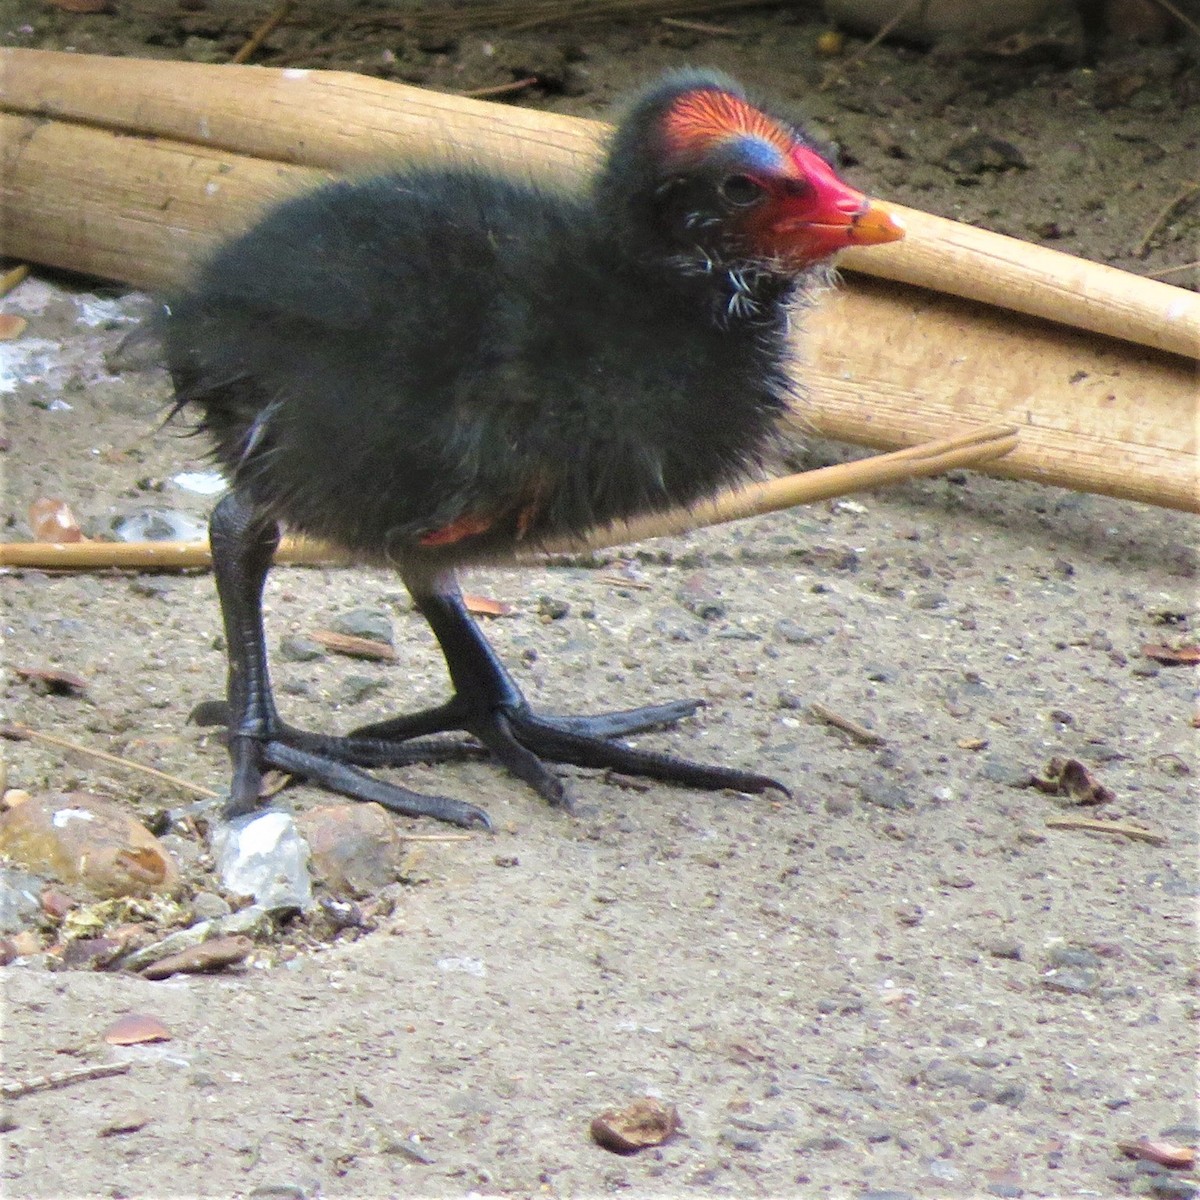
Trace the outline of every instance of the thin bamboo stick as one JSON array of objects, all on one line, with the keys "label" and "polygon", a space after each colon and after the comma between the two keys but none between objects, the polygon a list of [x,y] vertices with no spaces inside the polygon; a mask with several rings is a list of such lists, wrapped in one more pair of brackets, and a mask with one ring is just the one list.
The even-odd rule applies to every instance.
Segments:
[{"label": "thin bamboo stick", "polygon": [[[1017,446],[1017,430],[993,427],[863,460],[823,468],[752,485],[693,508],[655,515],[601,529],[583,540],[558,542],[522,556],[528,562],[559,552],[582,552],[684,531],[766,513],[903,480],[985,462],[1009,453]],[[0,543],[0,566],[57,570],[146,569],[157,570],[207,567],[212,562],[208,542],[157,542],[123,543],[91,541],[72,543]],[[304,538],[286,537],[275,554],[276,564],[321,565],[348,561],[337,549]]]}]

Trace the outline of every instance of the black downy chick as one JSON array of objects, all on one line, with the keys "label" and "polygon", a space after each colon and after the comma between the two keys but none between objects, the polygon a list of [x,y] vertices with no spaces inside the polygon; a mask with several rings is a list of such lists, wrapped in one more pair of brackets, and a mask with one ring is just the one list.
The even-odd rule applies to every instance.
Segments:
[{"label": "black downy chick", "polygon": [[[550,803],[567,804],[564,786],[543,760],[609,768],[697,787],[757,792],[782,786],[763,776],[630,747],[614,739],[679,720],[699,707],[689,700],[588,717],[536,715],[464,607],[455,571],[639,514],[697,502],[761,469],[795,387],[784,374],[789,308],[812,284],[825,281],[829,256],[845,246],[895,241],[902,227],[838,178],[801,131],[751,104],[737,85],[719,74],[668,74],[630,106],[591,185],[574,192],[479,166],[405,167],[374,178],[336,182],[284,203],[219,251],[165,310],[163,333],[179,409],[196,413],[232,483],[211,518],[211,544],[229,654],[231,817],[256,807],[263,770],[274,766],[354,798],[466,825],[489,823],[482,809],[450,798],[419,794],[375,778],[362,769],[429,759],[431,734],[465,730]],[[280,721],[270,688],[260,598],[281,525],[325,539],[362,560],[395,566],[442,648],[454,691],[441,706],[361,728],[345,737],[299,731]]]}]

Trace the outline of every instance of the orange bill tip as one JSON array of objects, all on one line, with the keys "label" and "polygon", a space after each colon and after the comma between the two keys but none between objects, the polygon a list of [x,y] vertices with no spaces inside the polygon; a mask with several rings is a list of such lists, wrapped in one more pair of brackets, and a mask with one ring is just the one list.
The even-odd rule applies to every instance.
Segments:
[{"label": "orange bill tip", "polygon": [[880,244],[902,240],[906,235],[906,229],[902,219],[877,204],[869,204],[864,211],[853,219],[849,233],[849,242],[853,245],[869,245]]}]

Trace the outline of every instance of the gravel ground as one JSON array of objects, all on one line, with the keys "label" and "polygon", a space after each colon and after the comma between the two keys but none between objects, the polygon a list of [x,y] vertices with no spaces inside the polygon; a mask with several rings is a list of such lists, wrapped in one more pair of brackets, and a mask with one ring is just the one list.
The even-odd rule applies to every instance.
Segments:
[{"label": "gravel ground", "polygon": [[[1194,517],[963,473],[606,554],[590,565],[478,573],[468,589],[512,605],[487,631],[530,693],[549,710],[606,708],[693,694],[707,701],[698,716],[641,743],[766,771],[790,784],[792,798],[704,794],[570,770],[577,812],[553,812],[481,757],[395,772],[409,786],[469,798],[490,810],[498,831],[457,841],[411,841],[400,881],[359,900],[365,919],[340,931],[324,909],[261,933],[248,963],[223,974],[151,982],[130,974],[59,970],[41,953],[4,967],[6,1079],[124,1059],[130,1073],[7,1101],[2,1189],[14,1196],[590,1196],[599,1194],[866,1197],[1192,1195],[1192,1178],[1122,1157],[1116,1143],[1144,1136],[1195,1144],[1197,812],[1194,668],[1155,665],[1143,645],[1196,641]],[[867,77],[818,98],[862,162],[855,178],[892,197],[1022,234],[1052,218],[1060,246],[1143,270],[1185,260],[1191,217],[1183,210],[1142,260],[1130,253],[1180,179],[1195,108],[1177,69],[1185,44],[1109,54],[1093,71],[881,49]],[[186,723],[193,706],[220,693],[224,666],[210,577],[202,573],[62,575],[4,572],[4,716],[220,789],[228,768],[214,730]],[[24,538],[32,499],[65,498],[92,534],[141,506],[202,516],[209,501],[171,482],[204,466],[202,446],[157,429],[168,391],[161,374],[108,369],[137,301],[76,282],[32,278],[3,302],[31,325],[6,351],[15,389],[6,396],[4,512],[10,538]],[[441,695],[442,664],[396,579],[377,570],[280,569],[266,596],[271,647],[366,607],[392,621],[398,664],[329,656],[277,663],[283,706],[296,723],[344,728]],[[587,30],[588,94],[535,97],[557,108],[591,112],[629,76],[684,57],[767,78],[765,62],[812,31],[765,17],[730,19],[741,34],[678,47],[638,29]],[[189,799],[182,791],[32,743],[8,743],[7,784],[35,794],[81,788],[119,800],[144,819]],[[983,75],[992,80],[988,129],[1018,141],[1032,166],[962,186],[924,150],[906,163],[887,142],[942,148],[971,123],[962,106]],[[678,1107],[683,1131],[660,1148],[618,1158],[588,1138],[593,1115],[646,1094]],[[1026,784],[1056,756],[1080,760],[1112,796],[1084,809]],[[160,1016],[173,1040],[121,1049],[104,1045],[100,1031],[129,1010]],[[174,833],[190,905],[214,889],[203,843]],[[87,680],[84,696],[39,695],[15,667],[60,667]],[[1154,842],[1047,825],[1075,815],[1134,824],[1161,836]],[[1116,109],[1094,104],[1095,81],[1126,71],[1149,80]],[[876,732],[867,745],[813,715],[814,702]],[[453,55],[470,62],[471,39],[426,53],[431,81]],[[304,786],[276,801],[302,812],[328,799]],[[812,465],[844,452],[818,441],[804,452]],[[438,826],[396,820],[405,836],[438,834]]]}]

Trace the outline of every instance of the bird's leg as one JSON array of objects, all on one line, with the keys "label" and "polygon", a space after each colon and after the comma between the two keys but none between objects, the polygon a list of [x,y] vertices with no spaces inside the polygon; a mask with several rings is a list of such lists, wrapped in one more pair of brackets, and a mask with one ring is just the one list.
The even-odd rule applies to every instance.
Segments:
[{"label": "bird's leg", "polygon": [[226,815],[230,817],[251,811],[258,802],[263,770],[262,746],[279,727],[270,684],[261,612],[262,589],[280,536],[276,522],[263,519],[237,492],[230,492],[216,505],[210,519],[209,532],[215,578],[225,630],[228,662],[227,692],[229,715],[228,743],[233,769]]},{"label": "bird's leg", "polygon": [[353,799],[375,802],[406,815],[425,815],[460,825],[490,827],[487,815],[478,807],[445,797],[421,794],[375,779],[333,752],[340,739],[299,731],[286,726],[278,717],[271,690],[262,617],[262,590],[280,534],[276,521],[263,515],[234,491],[217,503],[210,520],[210,545],[227,642],[229,747],[233,768],[229,799],[224,812],[227,819],[250,812],[257,806],[264,769],[269,765],[309,779]]},{"label": "bird's leg", "polygon": [[770,788],[786,791],[777,781],[755,773],[694,763],[674,756],[636,749],[608,739],[661,726],[696,711],[697,701],[684,701],[595,716],[538,716],[533,710],[467,610],[456,583],[445,578],[435,587],[410,586],[417,607],[429,623],[442,649],[455,691],[450,701],[436,709],[361,728],[350,734],[349,743],[391,742],[442,730],[461,729],[477,737],[502,763],[553,804],[565,804],[566,794],[562,783],[540,760],[610,768],[624,773],[648,776],[690,786],[760,792]]}]

